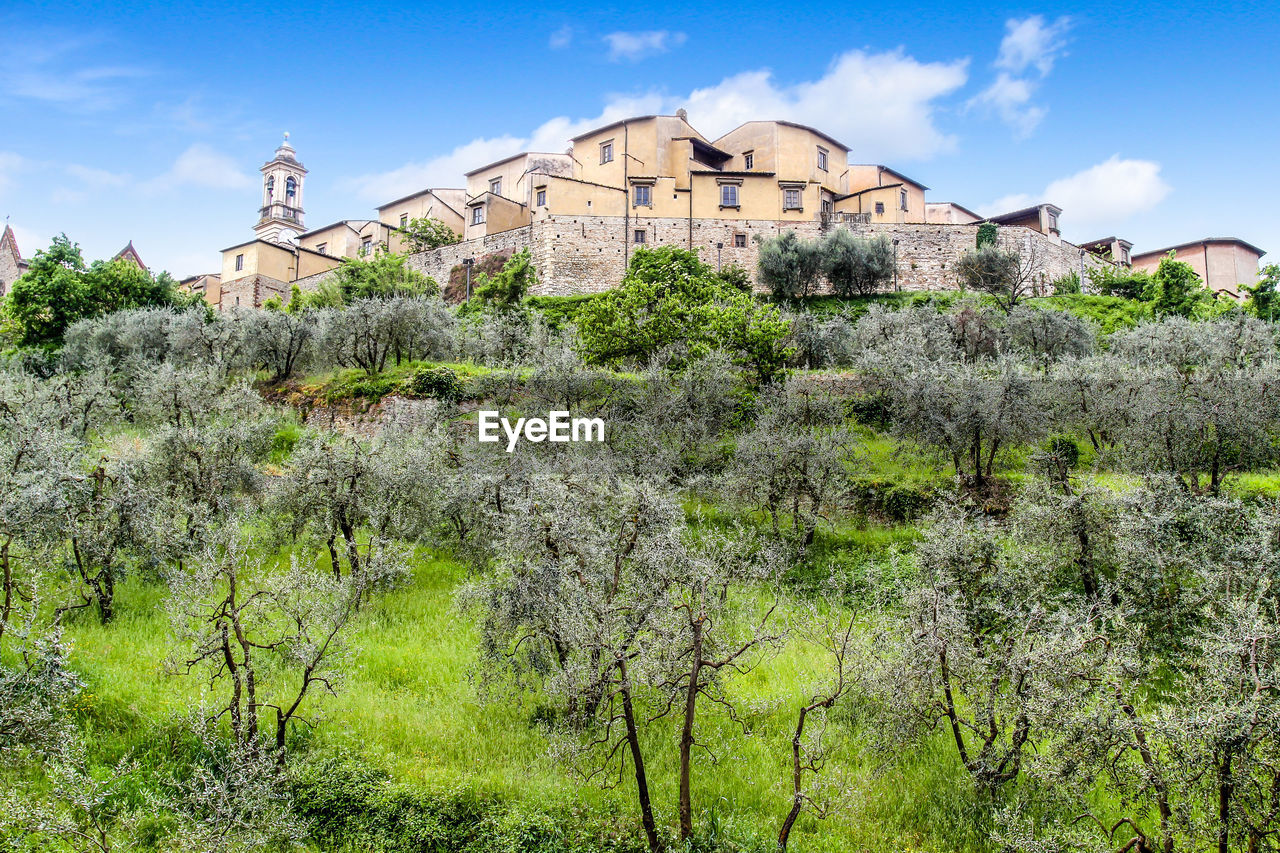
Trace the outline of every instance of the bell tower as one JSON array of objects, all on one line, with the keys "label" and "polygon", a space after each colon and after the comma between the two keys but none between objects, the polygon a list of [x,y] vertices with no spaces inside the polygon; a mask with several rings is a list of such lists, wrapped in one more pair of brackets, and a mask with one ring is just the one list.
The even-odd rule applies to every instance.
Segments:
[{"label": "bell tower", "polygon": [[276,149],[273,159],[264,164],[260,170],[263,176],[263,190],[259,220],[253,229],[259,239],[282,244],[289,243],[304,230],[303,185],[307,169],[297,160],[295,151],[289,143],[289,134],[285,132],[283,143]]}]

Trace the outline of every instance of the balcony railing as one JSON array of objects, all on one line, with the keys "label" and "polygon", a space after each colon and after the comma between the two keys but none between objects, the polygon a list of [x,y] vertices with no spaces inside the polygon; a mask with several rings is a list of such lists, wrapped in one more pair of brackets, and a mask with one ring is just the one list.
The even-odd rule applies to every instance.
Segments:
[{"label": "balcony railing", "polygon": [[260,209],[262,220],[274,218],[296,223],[301,223],[301,211],[296,208],[277,203],[269,205]]},{"label": "balcony railing", "polygon": [[859,213],[855,212],[820,212],[818,216],[821,227],[826,228],[836,225],[863,225],[870,224],[872,215],[868,212]]}]

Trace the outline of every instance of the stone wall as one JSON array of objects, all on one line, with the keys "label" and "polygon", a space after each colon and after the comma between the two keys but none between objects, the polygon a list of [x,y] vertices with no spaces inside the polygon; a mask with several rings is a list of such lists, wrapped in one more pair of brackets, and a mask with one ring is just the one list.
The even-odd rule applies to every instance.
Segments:
[{"label": "stone wall", "polygon": [[9,252],[0,250],[0,297],[7,294],[10,286],[23,274],[22,270]]},{"label": "stone wall", "polygon": [[[957,259],[975,245],[976,224],[846,224],[826,226],[822,223],[760,220],[552,216],[531,225],[409,256],[409,265],[436,280],[442,287],[448,284],[450,271],[466,257],[480,258],[490,253],[530,249],[539,280],[535,295],[571,295],[598,292],[618,286],[631,253],[636,249],[635,231],[645,231],[645,246],[672,245],[695,248],[708,264],[726,266],[737,264],[754,277],[758,254],[757,238],[773,237],[788,229],[814,240],[833,227],[848,228],[861,238],[882,234],[897,241],[898,288],[913,291],[956,289],[954,266]],[[1042,286],[1081,269],[1081,249],[1070,243],[1052,241],[1048,236],[1024,227],[1001,227],[1001,244],[1037,258]],[[302,289],[314,289],[328,272],[297,281]],[[1107,263],[1086,251],[1083,262],[1088,269]],[[745,237],[745,247],[734,246],[737,235]]]},{"label": "stone wall", "polygon": [[283,301],[288,301],[291,285],[272,277],[261,274],[253,274],[221,284],[219,308],[224,310],[236,307],[260,307],[267,300],[278,295]]},{"label": "stone wall", "polygon": [[309,427],[326,429],[366,437],[373,437],[385,430],[407,432],[430,428],[437,423],[440,403],[433,399],[416,399],[397,396],[389,396],[377,402],[367,405],[360,401],[343,405],[323,405],[310,408],[303,415],[303,421]]}]

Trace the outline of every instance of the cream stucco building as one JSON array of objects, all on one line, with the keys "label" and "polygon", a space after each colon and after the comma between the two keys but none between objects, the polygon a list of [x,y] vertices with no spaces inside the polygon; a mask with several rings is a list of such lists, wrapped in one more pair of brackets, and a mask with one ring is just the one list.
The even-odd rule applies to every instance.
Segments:
[{"label": "cream stucco building", "polygon": [[[1087,263],[1128,262],[1131,244],[1116,237],[1079,247],[1062,240],[1059,219],[1063,209],[1047,202],[987,219],[956,202],[929,202],[928,186],[886,165],[850,163],[851,148],[819,129],[784,120],[752,120],[712,140],[700,133],[681,109],[676,114],[639,116],[616,121],[572,138],[565,153],[522,152],[464,173],[457,188],[405,188],[406,194],[377,208],[377,218],[345,220],[307,231],[305,224],[304,187],[308,174],[287,138],[261,168],[263,183],[254,239],[224,249],[221,271],[189,280],[213,305],[257,305],[275,294],[286,298],[293,283],[310,288],[345,259],[379,250],[404,251],[409,221],[425,217],[440,220],[462,238],[460,244],[414,256],[415,267],[448,279],[465,259],[537,244],[548,254],[540,272],[545,292],[577,292],[614,286],[635,246],[673,243],[716,253],[717,261],[754,265],[754,240],[789,228],[819,234],[834,226],[890,235],[902,254],[901,275],[907,286],[946,286],[950,256],[973,244],[971,230],[982,221],[994,222],[1047,251],[1054,271],[1079,270]],[[1232,291],[1256,277],[1258,251],[1240,241],[1206,241],[1202,273],[1216,290]],[[1191,257],[1200,243],[1174,249]],[[1214,286],[1231,277],[1231,286]]]}]

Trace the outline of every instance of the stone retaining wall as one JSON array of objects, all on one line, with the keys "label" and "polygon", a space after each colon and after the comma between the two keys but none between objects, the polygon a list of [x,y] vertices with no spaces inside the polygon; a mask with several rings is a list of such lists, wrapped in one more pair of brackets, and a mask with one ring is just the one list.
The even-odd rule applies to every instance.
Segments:
[{"label": "stone retaining wall", "polygon": [[[630,255],[636,249],[635,231],[645,231],[645,246],[672,245],[696,249],[707,263],[724,266],[737,264],[754,277],[758,255],[757,238],[773,237],[789,229],[808,239],[820,238],[829,228],[848,228],[861,238],[882,234],[897,241],[898,288],[911,291],[956,289],[954,266],[959,257],[975,245],[976,226],[944,224],[844,224],[824,226],[821,222],[754,220],[553,216],[531,225],[409,256],[409,265],[446,287],[452,269],[465,258],[529,248],[539,279],[535,295],[569,295],[599,292],[616,286],[621,281]],[[1031,228],[1004,226],[998,231],[1001,244],[1038,259],[1040,284],[1045,290],[1055,280],[1081,270],[1083,252],[1073,244],[1055,241]],[[327,273],[297,281],[302,289],[315,289]],[[1087,269],[1108,263],[1085,251],[1082,262]],[[746,246],[735,247],[735,236],[744,235]]]}]

